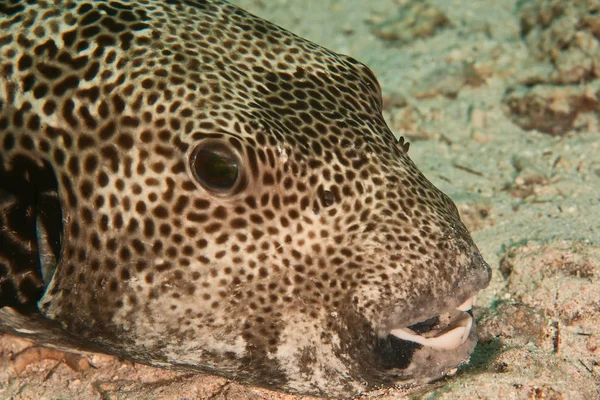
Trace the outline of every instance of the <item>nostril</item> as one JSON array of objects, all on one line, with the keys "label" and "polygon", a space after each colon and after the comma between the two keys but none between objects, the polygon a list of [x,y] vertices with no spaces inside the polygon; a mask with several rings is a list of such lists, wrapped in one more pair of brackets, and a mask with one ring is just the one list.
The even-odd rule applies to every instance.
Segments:
[{"label": "nostril", "polygon": [[329,190],[323,190],[320,194],[321,200],[323,207],[327,207],[333,205],[335,201],[335,196],[333,192]]}]

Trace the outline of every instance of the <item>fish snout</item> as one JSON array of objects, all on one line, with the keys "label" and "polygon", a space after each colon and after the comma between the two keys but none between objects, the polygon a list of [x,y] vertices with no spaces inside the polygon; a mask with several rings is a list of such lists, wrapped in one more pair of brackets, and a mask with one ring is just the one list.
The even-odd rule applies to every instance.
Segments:
[{"label": "fish snout", "polygon": [[491,278],[491,269],[483,259],[475,245],[471,244],[468,248],[462,247],[460,252],[461,256],[446,264],[452,273],[436,275],[436,271],[440,266],[433,265],[421,266],[428,272],[421,275],[420,283],[395,282],[404,288],[396,294],[405,294],[406,297],[382,297],[377,315],[373,315],[378,322],[374,324],[376,335],[372,351],[375,364],[379,370],[397,383],[426,383],[444,376],[453,374],[461,364],[467,362],[477,343],[477,334],[473,308],[476,304],[478,293],[487,286]]}]

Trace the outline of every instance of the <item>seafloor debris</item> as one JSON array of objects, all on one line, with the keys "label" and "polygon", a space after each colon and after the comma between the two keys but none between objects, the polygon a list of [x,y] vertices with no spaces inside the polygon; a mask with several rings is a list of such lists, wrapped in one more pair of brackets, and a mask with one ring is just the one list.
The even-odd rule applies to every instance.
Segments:
[{"label": "seafloor debris", "polygon": [[600,76],[600,2],[596,0],[534,0],[521,2],[519,7],[521,35],[528,48],[530,57],[524,61],[522,72],[517,79],[521,86],[509,89],[504,99],[505,110],[508,117],[523,129],[534,130],[555,135],[563,135],[574,130],[597,130],[600,119],[600,87],[597,83]]},{"label": "seafloor debris", "polygon": [[486,79],[491,76],[491,72],[485,67],[478,66],[473,63],[462,62],[449,65],[445,65],[433,71],[422,79],[413,92],[413,96],[418,99],[425,99],[443,96],[452,99],[456,98],[461,89],[467,86],[474,87],[478,87],[486,83]]},{"label": "seafloor debris", "polygon": [[[507,301],[534,308],[541,312],[550,320],[555,320],[565,327],[563,340],[577,341],[584,338],[576,339],[578,332],[596,332],[600,322],[600,312],[598,300],[598,278],[600,274],[600,249],[585,241],[562,241],[544,243],[532,242],[517,244],[506,249],[501,261],[502,269],[506,272],[502,274],[506,282],[506,293],[511,294]],[[593,338],[600,346],[600,337]]]},{"label": "seafloor debris", "polygon": [[373,34],[379,38],[388,41],[392,41],[399,44],[406,44],[415,40],[433,36],[439,29],[452,26],[451,22],[441,10],[425,1],[419,0],[408,0],[400,5],[396,14],[382,21],[374,23],[372,30]]},{"label": "seafloor debris", "polygon": [[492,208],[490,204],[482,202],[471,202],[469,203],[463,203],[456,205],[458,206],[461,219],[470,232],[477,232],[495,224],[494,219],[490,215]]},{"label": "seafloor debris", "polygon": [[485,342],[493,340],[494,338],[511,339],[512,344],[521,346],[530,342],[542,347],[546,338],[549,324],[542,310],[516,302],[506,301],[508,302],[501,302],[494,306],[493,310],[482,322],[480,328],[480,341]]},{"label": "seafloor debris", "polygon": [[600,124],[600,81],[583,86],[567,85],[563,86],[547,85],[537,85],[532,87],[522,86],[513,87],[507,93],[503,101],[508,115],[514,123],[527,130],[536,130],[553,135],[562,135],[574,130],[597,131]]},{"label": "seafloor debris", "polygon": [[[483,357],[487,361],[481,368],[502,373],[527,370],[531,377],[523,379],[522,383],[514,382],[513,386],[517,391],[536,395],[522,398],[554,398],[558,399],[575,398],[598,398],[590,392],[580,397],[572,397],[561,383],[551,376],[559,376],[574,368],[580,372],[574,376],[594,375],[598,351],[600,350],[600,338],[597,333],[600,322],[600,305],[598,297],[598,285],[600,248],[586,241],[556,240],[544,243],[531,241],[512,245],[505,248],[500,263],[500,271],[504,286],[496,296],[497,300],[490,309],[476,310],[482,312],[478,325],[481,351],[500,349],[492,356]],[[564,363],[542,361],[541,355],[550,353],[559,354]],[[476,349],[473,358],[479,357]]]},{"label": "seafloor debris", "polygon": [[551,63],[555,70],[547,78],[548,83],[563,84],[576,84],[597,79],[600,75],[600,2],[596,0],[535,0],[522,3],[520,18],[521,33],[530,51],[531,56],[538,60]]},{"label": "seafloor debris", "polygon": [[61,362],[64,362],[75,371],[82,371],[91,368],[89,361],[84,356],[74,353],[64,352],[51,348],[33,345],[14,355],[13,360],[13,368],[17,374],[21,374],[27,366],[35,362],[43,360],[53,360]]}]

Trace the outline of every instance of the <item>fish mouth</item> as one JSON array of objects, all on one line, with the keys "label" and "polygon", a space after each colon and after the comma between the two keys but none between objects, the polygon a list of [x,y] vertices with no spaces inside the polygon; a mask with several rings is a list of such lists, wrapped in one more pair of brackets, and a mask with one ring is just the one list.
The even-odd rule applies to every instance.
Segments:
[{"label": "fish mouth", "polygon": [[475,294],[455,309],[435,316],[423,321],[409,326],[405,328],[392,329],[389,334],[399,339],[435,349],[440,350],[453,350],[464,344],[468,339],[473,327],[473,320],[472,307],[476,304],[477,296]]},{"label": "fish mouth", "polygon": [[374,354],[379,366],[394,383],[400,382],[422,384],[456,372],[458,366],[468,360],[477,342],[476,326],[473,316],[472,309],[475,304],[477,297],[476,293],[457,307],[447,308],[438,314],[416,323],[401,327],[393,327],[382,336],[378,338],[374,350]]}]

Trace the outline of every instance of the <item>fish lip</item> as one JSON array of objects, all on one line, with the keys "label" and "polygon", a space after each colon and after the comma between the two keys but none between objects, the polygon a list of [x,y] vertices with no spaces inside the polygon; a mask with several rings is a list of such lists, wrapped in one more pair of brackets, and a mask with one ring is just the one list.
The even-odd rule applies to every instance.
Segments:
[{"label": "fish lip", "polygon": [[476,305],[477,293],[455,308],[449,309],[425,320],[406,326],[391,329],[388,334],[402,340],[438,350],[454,350],[464,345],[474,329],[474,321],[472,311],[473,306]]}]

